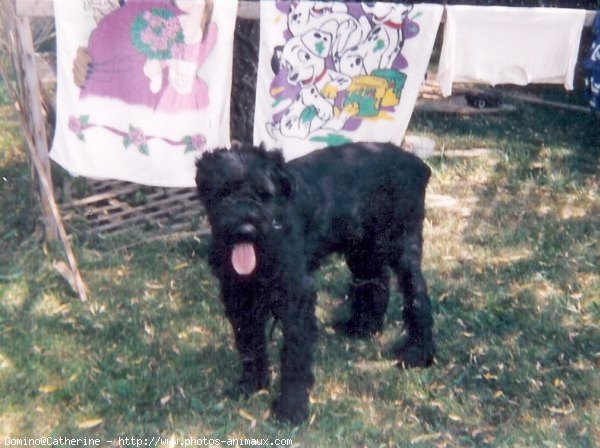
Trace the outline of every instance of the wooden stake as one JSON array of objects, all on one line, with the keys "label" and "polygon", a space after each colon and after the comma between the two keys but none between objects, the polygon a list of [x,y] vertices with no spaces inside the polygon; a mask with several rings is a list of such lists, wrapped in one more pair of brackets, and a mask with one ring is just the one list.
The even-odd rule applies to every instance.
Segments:
[{"label": "wooden stake", "polygon": [[[52,187],[44,118],[40,102],[40,91],[30,27],[28,19],[16,17],[12,0],[0,0],[6,16],[3,18],[16,24],[14,31],[17,35],[16,41],[11,37],[11,44],[13,52],[19,52],[13,59],[17,76],[23,75],[25,88],[17,91],[10,85],[10,77],[4,64],[0,63],[0,73],[5,81],[6,89],[12,100],[16,110],[23,136],[26,142],[34,169],[38,177],[41,195],[41,200],[47,213],[44,217],[48,236],[48,230],[52,233],[56,233],[60,239],[64,248],[70,268],[68,279],[83,302],[87,301],[87,288],[81,276],[76,259],[63,224],[59,208],[56,203]],[[29,123],[30,113],[34,123]],[[23,99],[20,93],[24,94],[28,99]],[[20,55],[23,67],[19,65]],[[3,26],[11,26],[3,22]],[[24,108],[30,106],[30,111]],[[27,101],[26,106],[22,101]]]},{"label": "wooden stake", "polygon": [[[46,126],[41,102],[42,98],[39,81],[35,54],[29,18],[16,16],[16,31],[18,43],[20,47],[24,78],[24,84],[29,115],[28,126],[35,145],[32,151],[36,153],[46,177],[52,186],[52,180]],[[55,241],[58,236],[58,230],[53,219],[49,203],[42,198],[42,212],[45,229],[45,237],[47,241]]]},{"label": "wooden stake", "polygon": [[79,271],[78,264],[71,245],[61,217],[60,211],[56,203],[50,181],[46,174],[44,166],[38,155],[33,138],[27,129],[27,123],[26,119],[21,111],[18,113],[24,137],[28,146],[30,155],[39,179],[42,191],[42,195],[50,210],[53,220],[67,257],[71,272],[71,278],[66,278],[74,288],[83,303],[87,301],[87,288]]}]

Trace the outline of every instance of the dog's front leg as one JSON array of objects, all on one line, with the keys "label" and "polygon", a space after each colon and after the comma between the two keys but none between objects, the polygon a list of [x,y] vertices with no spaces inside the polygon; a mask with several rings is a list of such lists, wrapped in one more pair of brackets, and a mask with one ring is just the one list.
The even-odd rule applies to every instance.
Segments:
[{"label": "dog's front leg", "polygon": [[238,351],[242,368],[242,372],[239,384],[242,393],[249,395],[262,389],[268,388],[270,382],[268,368],[268,357],[267,353],[265,329],[268,317],[267,310],[259,306],[253,298],[237,291],[228,296],[224,294],[226,314],[233,328],[235,339],[235,344]]},{"label": "dog's front leg", "polygon": [[283,338],[283,346],[281,352],[281,389],[280,394],[273,406],[274,415],[277,419],[295,424],[300,424],[308,418],[309,412],[308,406],[310,390],[314,383],[313,367],[314,355],[314,348],[317,336],[317,328],[315,310],[316,294],[312,286],[308,286],[311,280],[307,280],[300,291],[296,291],[287,297],[282,297],[281,304],[276,313],[282,324]]}]

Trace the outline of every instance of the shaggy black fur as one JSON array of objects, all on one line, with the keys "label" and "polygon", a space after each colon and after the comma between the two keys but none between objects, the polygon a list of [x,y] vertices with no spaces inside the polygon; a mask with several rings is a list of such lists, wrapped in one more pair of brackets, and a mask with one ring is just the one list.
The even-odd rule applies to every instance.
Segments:
[{"label": "shaggy black fur", "polygon": [[389,298],[389,268],[395,274],[404,297],[404,317],[409,337],[396,354],[401,366],[427,366],[432,363],[434,352],[431,306],[421,268],[425,189],[431,172],[420,159],[390,144],[349,144],[318,151],[286,164],[280,153],[253,147],[240,147],[230,150],[220,149],[204,155],[197,163],[197,184],[200,197],[206,208],[213,235],[209,262],[220,283],[226,314],[233,328],[242,366],[241,389],[249,394],[269,386],[269,374],[265,330],[267,321],[272,315],[281,322],[283,337],[281,357],[281,391],[273,407],[277,418],[297,424],[307,418],[309,392],[314,382],[312,369],[317,330],[315,311],[316,293],[311,275],[324,257],[334,252],[343,253],[353,277],[349,290],[352,317],[337,327],[350,335],[365,336],[381,330]]}]

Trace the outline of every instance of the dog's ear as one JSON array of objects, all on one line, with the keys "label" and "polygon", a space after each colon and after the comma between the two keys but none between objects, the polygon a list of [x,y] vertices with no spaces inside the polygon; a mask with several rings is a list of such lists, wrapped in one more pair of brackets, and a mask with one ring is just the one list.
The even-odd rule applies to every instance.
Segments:
[{"label": "dog's ear", "polygon": [[278,181],[280,185],[281,190],[284,196],[289,199],[294,196],[297,188],[295,179],[291,174],[286,168],[278,173]]},{"label": "dog's ear", "polygon": [[330,54],[332,46],[332,35],[328,32],[322,30],[312,29],[301,36],[301,40],[306,49],[319,58],[326,58]]},{"label": "dog's ear", "polygon": [[273,54],[271,60],[271,66],[272,70],[275,75],[278,75],[281,69],[281,57],[283,50],[283,46],[275,46]]},{"label": "dog's ear", "polygon": [[209,153],[205,153],[202,158],[196,159],[196,173],[195,180],[199,197],[203,202],[207,199],[210,194],[210,190],[209,183],[206,178],[207,172],[206,166],[210,163],[207,154]]},{"label": "dog's ear", "polygon": [[211,151],[204,152],[202,156],[196,160],[196,175],[195,180],[199,196],[202,201],[205,202],[212,196],[219,183],[219,179],[215,179],[216,173],[220,172],[219,166],[227,149],[221,148]]},{"label": "dog's ear", "polygon": [[293,196],[296,190],[296,182],[289,170],[285,161],[283,154],[280,150],[267,151],[261,143],[260,149],[264,151],[267,157],[271,160],[275,162],[275,168],[273,178],[277,185],[283,196],[289,199]]}]

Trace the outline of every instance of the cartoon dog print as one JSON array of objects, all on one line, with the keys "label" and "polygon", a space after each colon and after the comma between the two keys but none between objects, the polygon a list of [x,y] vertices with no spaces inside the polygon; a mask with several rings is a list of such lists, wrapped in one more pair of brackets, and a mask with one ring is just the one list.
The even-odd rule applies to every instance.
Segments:
[{"label": "cartoon dog print", "polygon": [[318,30],[311,30],[301,36],[292,37],[285,45],[276,47],[271,62],[272,70],[276,75],[284,68],[287,72],[287,81],[290,85],[301,87],[300,92],[286,111],[283,118],[277,123],[268,123],[267,128],[271,136],[280,135],[304,138],[317,129],[324,128],[335,130],[341,130],[348,118],[357,113],[354,107],[350,107],[339,110],[334,103],[338,93],[348,88],[353,80],[348,76],[326,67],[326,58],[331,53],[332,38],[331,34]]},{"label": "cartoon dog print", "polygon": [[322,2],[314,1],[307,1],[299,2],[295,1],[291,3],[288,15],[288,30],[295,36],[303,35],[312,30],[324,31],[332,36],[332,46],[331,53],[336,70],[340,71],[340,62],[347,51],[358,46],[367,36],[371,28],[369,20],[364,15],[357,19],[348,13],[348,6],[342,3],[331,1]]},{"label": "cartoon dog print", "polygon": [[282,136],[303,139],[307,138],[314,132],[320,130],[340,131],[344,126],[348,119],[357,114],[358,110],[356,106],[348,106],[341,110],[334,107],[331,108],[333,115],[325,119],[319,116],[319,112],[323,112],[322,105],[322,98],[314,86],[308,89],[302,89],[278,122],[267,123],[266,127],[269,134],[275,139],[277,139]]},{"label": "cartoon dog print", "polygon": [[404,38],[402,29],[404,21],[414,6],[411,4],[396,4],[376,2],[364,2],[362,7],[365,14],[372,14],[372,19],[375,25],[367,37],[360,52],[365,55],[364,68],[369,75],[372,70],[379,68],[390,68],[398,55],[401,51],[404,43]]},{"label": "cartoon dog print", "polygon": [[311,30],[321,30],[329,32],[334,36],[338,25],[346,21],[356,21],[356,19],[349,14],[347,6],[343,3],[332,1],[292,1],[290,5],[290,10],[288,13],[288,30],[295,36],[300,36]]}]

